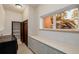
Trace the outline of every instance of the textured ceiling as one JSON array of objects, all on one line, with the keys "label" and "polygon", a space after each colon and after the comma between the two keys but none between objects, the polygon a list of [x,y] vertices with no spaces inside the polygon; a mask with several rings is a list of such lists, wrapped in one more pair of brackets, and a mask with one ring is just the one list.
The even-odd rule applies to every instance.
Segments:
[{"label": "textured ceiling", "polygon": [[23,11],[25,7],[25,6],[24,4],[22,8],[18,8],[13,4],[3,4],[3,7],[6,9],[19,12],[23,12]]},{"label": "textured ceiling", "polygon": [[23,12],[26,7],[27,9],[27,6],[36,7],[40,5],[36,4],[22,4],[22,8],[18,8],[14,5],[16,4],[3,4],[3,7],[6,9],[18,12],[22,13]]}]

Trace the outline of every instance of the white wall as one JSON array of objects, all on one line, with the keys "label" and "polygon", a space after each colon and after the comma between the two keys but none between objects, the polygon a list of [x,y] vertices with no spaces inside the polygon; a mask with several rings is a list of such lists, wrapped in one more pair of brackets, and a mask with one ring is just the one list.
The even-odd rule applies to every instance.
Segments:
[{"label": "white wall", "polygon": [[[67,43],[79,46],[79,33],[65,32],[61,32],[51,31],[39,30],[38,36],[39,35],[43,37],[51,39],[51,40],[54,39],[61,41],[65,43]],[[53,12],[64,7],[68,6],[70,5],[63,4],[65,5],[60,4],[56,5],[51,4],[53,5],[40,5],[38,9],[39,15],[39,17],[38,22],[40,20],[40,16],[42,16],[49,13]]]},{"label": "white wall", "polygon": [[23,17],[23,21],[29,19],[29,6],[25,6],[25,7],[24,11],[22,15]]},{"label": "white wall", "polygon": [[0,31],[2,32],[4,28],[5,20],[5,11],[2,5],[0,5]]},{"label": "white wall", "polygon": [[30,5],[29,10],[29,14],[28,27],[28,33],[31,34],[37,34],[38,30],[38,12],[36,7],[31,7]]},{"label": "white wall", "polygon": [[4,15],[6,15],[5,22],[5,27],[3,33],[3,35],[10,35],[11,34],[12,26],[12,21],[22,21],[22,15],[20,13],[8,10],[5,10],[6,14]]},{"label": "white wall", "polygon": [[37,33],[38,23],[36,22],[38,22],[37,18],[38,20],[38,15],[37,8],[32,6],[26,6],[26,7],[23,13],[23,21],[27,19],[28,19],[28,33],[31,34],[36,34]]},{"label": "white wall", "polygon": [[43,4],[45,5],[41,5],[38,7],[39,15],[41,16],[51,13],[55,12],[55,11],[63,8],[69,6],[69,4]]}]

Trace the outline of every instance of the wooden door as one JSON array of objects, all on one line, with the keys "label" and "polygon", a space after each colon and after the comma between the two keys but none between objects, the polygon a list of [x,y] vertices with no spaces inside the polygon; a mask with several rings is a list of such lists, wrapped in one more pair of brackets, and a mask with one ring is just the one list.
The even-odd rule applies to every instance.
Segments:
[{"label": "wooden door", "polygon": [[26,43],[24,44],[28,45],[28,20],[26,20],[22,22],[21,25],[21,39],[22,43]]},{"label": "wooden door", "polygon": [[23,22],[24,26],[24,41],[27,46],[28,46],[28,20],[27,20]]},{"label": "wooden door", "polygon": [[24,26],[22,21],[21,24],[21,42],[24,43]]}]

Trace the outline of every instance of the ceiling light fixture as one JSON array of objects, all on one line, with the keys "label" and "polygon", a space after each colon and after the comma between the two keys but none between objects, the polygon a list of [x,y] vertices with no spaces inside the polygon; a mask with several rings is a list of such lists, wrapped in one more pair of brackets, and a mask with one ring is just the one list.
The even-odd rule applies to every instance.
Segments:
[{"label": "ceiling light fixture", "polygon": [[18,8],[22,8],[22,5],[20,4],[16,4],[14,5]]}]

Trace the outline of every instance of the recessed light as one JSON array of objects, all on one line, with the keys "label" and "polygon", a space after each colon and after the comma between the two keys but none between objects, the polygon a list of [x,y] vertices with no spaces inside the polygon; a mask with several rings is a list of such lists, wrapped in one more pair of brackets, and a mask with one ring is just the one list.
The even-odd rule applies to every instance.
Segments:
[{"label": "recessed light", "polygon": [[18,8],[22,8],[22,5],[20,4],[16,4],[14,5]]}]

